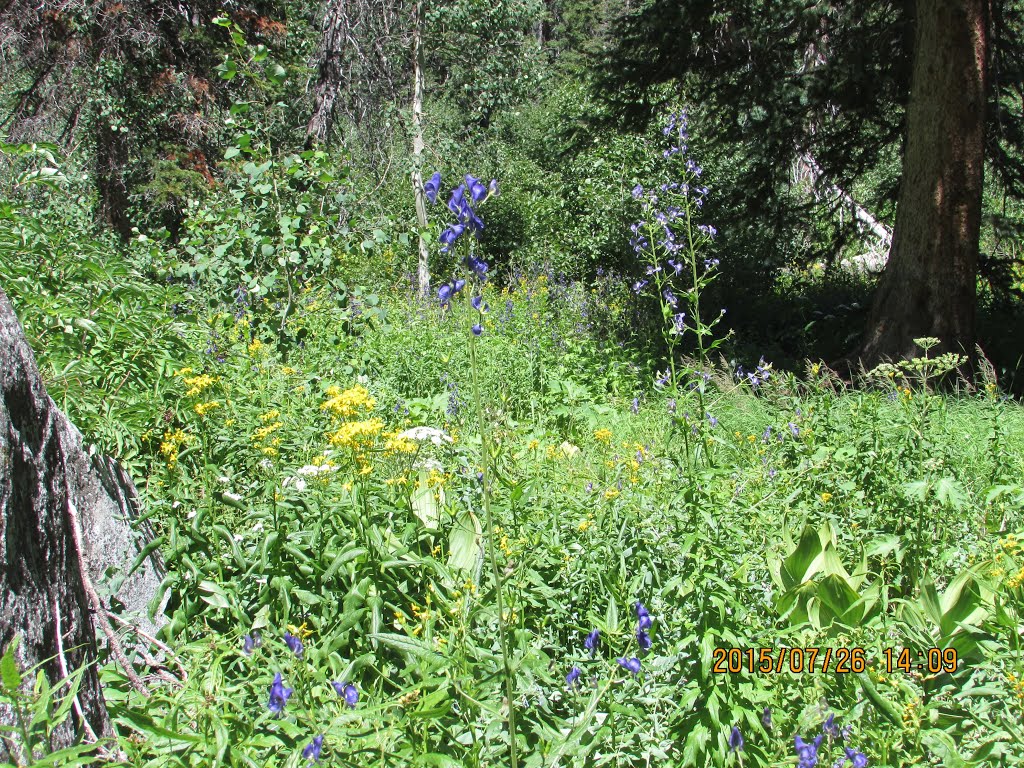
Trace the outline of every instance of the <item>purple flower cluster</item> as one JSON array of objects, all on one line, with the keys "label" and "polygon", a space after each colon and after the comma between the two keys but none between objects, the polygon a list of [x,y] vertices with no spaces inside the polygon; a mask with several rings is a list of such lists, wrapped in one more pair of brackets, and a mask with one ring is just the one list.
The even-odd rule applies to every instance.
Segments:
[{"label": "purple flower cluster", "polygon": [[[653,620],[643,603],[638,601],[634,607],[637,618],[636,640],[641,651],[645,653],[649,651],[653,644],[649,632],[653,625]],[[630,657],[625,656],[615,659],[619,666],[634,675],[638,675],[642,668],[642,661],[636,656]],[[594,628],[584,639],[584,647],[594,659],[600,644],[600,630]],[[571,690],[578,686],[582,671],[579,666],[573,665],[566,677],[566,685]]]},{"label": "purple flower cluster", "polygon": [[755,391],[770,379],[772,371],[772,363],[766,363],[762,355],[755,370],[751,372],[746,372],[742,365],[738,366],[734,375],[735,379],[739,382],[746,380]]}]

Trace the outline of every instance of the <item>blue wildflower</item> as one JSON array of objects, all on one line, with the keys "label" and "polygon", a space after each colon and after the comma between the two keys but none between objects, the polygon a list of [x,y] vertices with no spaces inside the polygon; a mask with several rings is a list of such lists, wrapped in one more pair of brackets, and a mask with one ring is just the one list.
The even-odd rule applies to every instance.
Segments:
[{"label": "blue wildflower", "polygon": [[489,184],[488,190],[490,196],[497,196],[499,193],[499,185],[497,179],[492,179]]},{"label": "blue wildflower", "polygon": [[744,748],[744,740],[738,726],[733,726],[729,738],[729,747],[730,751],[742,751]]},{"label": "blue wildflower", "polygon": [[638,620],[638,628],[641,630],[647,630],[651,628],[653,624],[653,622],[648,611],[642,602],[638,601],[635,605],[635,610]]},{"label": "blue wildflower", "polygon": [[765,707],[762,713],[761,717],[761,721],[764,727],[768,730],[772,730],[772,715],[770,707]]},{"label": "blue wildflower", "polygon": [[636,633],[636,638],[640,648],[645,651],[649,651],[652,646],[652,641],[647,631],[639,628]]},{"label": "blue wildflower", "polygon": [[476,324],[471,327],[472,333],[476,336],[480,336],[483,330],[482,325]]},{"label": "blue wildflower", "polygon": [[824,722],[822,726],[822,732],[832,738],[838,738],[840,734],[839,726],[835,722],[835,718],[834,713],[830,713],[828,717]]},{"label": "blue wildflower", "polygon": [[448,305],[454,290],[451,285],[445,284],[438,289],[438,298],[441,306],[443,307]]},{"label": "blue wildflower", "polygon": [[639,199],[643,194],[643,189],[642,185],[638,184],[632,189],[632,197],[635,199]]},{"label": "blue wildflower", "polygon": [[813,768],[817,765],[818,759],[817,751],[823,737],[820,733],[811,743],[806,743],[799,735],[795,736],[795,747],[798,758],[798,763],[797,768]]},{"label": "blue wildflower", "polygon": [[600,641],[600,633],[598,629],[593,629],[587,636],[584,641],[584,648],[589,651],[592,657],[595,655]]},{"label": "blue wildflower", "polygon": [[467,282],[463,279],[458,279],[454,281],[453,293],[459,293],[464,287]]},{"label": "blue wildflower", "polygon": [[260,635],[258,631],[255,630],[250,634],[245,635],[243,639],[243,652],[247,655],[251,655],[255,648],[261,647],[262,643]]},{"label": "blue wildflower", "polygon": [[632,290],[637,294],[638,294],[648,285],[649,281],[647,280],[637,280],[632,286]]},{"label": "blue wildflower", "polygon": [[631,411],[634,415],[638,414],[639,410],[639,402],[638,398],[633,398],[631,405]]},{"label": "blue wildflower", "polygon": [[288,699],[292,693],[294,689],[284,687],[281,674],[279,671],[275,676],[274,680],[269,690],[269,696],[268,709],[275,714],[281,713],[286,705]]},{"label": "blue wildflower", "polygon": [[441,181],[441,176],[440,172],[435,172],[428,181],[424,183],[424,189],[427,198],[431,204],[437,203],[436,201]]},{"label": "blue wildflower", "polygon": [[578,685],[578,681],[583,671],[577,666],[574,665],[566,677],[567,688],[572,689]]},{"label": "blue wildflower", "polygon": [[622,667],[635,675],[639,673],[641,669],[641,663],[639,659],[635,657],[627,659],[626,657],[616,658],[617,663]]},{"label": "blue wildflower", "polygon": [[479,203],[487,197],[488,191],[486,186],[478,179],[467,173],[465,179],[466,186],[469,192],[473,203]]},{"label": "blue wildflower", "polygon": [[478,312],[485,313],[489,311],[489,305],[485,304],[481,296],[474,296],[471,300],[471,304]]},{"label": "blue wildflower", "polygon": [[849,747],[845,748],[846,757],[852,764],[852,768],[865,768],[868,764],[868,760],[866,755]]},{"label": "blue wildflower", "polygon": [[665,288],[662,295],[667,304],[673,308],[675,308],[678,304],[678,299],[674,293],[672,292],[670,288]]},{"label": "blue wildflower", "polygon": [[310,761],[319,763],[321,754],[324,737],[322,734],[315,737],[310,744],[306,746],[302,753],[302,757]]},{"label": "blue wildflower", "polygon": [[284,635],[284,641],[297,658],[302,658],[304,650],[303,645],[300,639],[292,635],[288,631]]},{"label": "blue wildflower", "polygon": [[792,422],[788,422],[788,427],[793,437],[797,437],[800,431],[796,424]]}]

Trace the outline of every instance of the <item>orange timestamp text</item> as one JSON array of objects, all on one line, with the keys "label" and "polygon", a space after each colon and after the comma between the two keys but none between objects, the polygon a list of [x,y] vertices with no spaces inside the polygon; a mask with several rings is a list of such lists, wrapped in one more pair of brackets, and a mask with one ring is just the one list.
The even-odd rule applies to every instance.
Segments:
[{"label": "orange timestamp text", "polygon": [[[816,647],[740,648],[713,648],[712,671],[716,674],[780,674],[786,672],[796,674],[844,674],[865,672],[869,662],[869,652],[861,647],[820,648]],[[897,670],[930,674],[950,673],[956,670],[959,662],[956,649],[929,648],[916,651],[905,648],[884,648],[879,655],[879,664],[889,675]]]}]

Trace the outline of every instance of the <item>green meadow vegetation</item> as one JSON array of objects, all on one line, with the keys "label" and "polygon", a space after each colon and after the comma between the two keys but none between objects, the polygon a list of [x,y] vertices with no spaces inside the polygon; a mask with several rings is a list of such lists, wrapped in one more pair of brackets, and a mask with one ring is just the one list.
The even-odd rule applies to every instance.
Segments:
[{"label": "green meadow vegetation", "polygon": [[[17,666],[12,642],[0,661],[0,700],[15,718],[0,736],[22,749],[23,765],[237,766],[642,767],[651,766],[1024,766],[1024,411],[1013,391],[1017,298],[981,282],[982,325],[998,360],[962,377],[964,358],[921,336],[914,355],[849,376],[829,365],[862,322],[873,279],[826,260],[796,258],[833,234],[824,223],[762,257],[755,225],[730,239],[722,222],[745,175],[742,161],[700,134],[715,115],[678,104],[645,132],[594,127],[589,144],[560,135],[558,123],[596,109],[582,87],[548,82],[536,102],[496,100],[489,125],[456,131],[464,107],[454,95],[433,101],[436,150],[424,164],[428,227],[417,227],[408,173],[375,176],[372,154],[358,145],[306,148],[288,132],[287,71],[238,24],[220,16],[209,25],[229,35],[217,71],[237,92],[222,118],[216,183],[162,160],[135,199],[138,224],[126,240],[95,223],[91,170],[53,144],[0,144],[0,285],[11,299],[53,398],[98,449],[115,457],[134,477],[167,572],[154,603],[167,599],[160,636],[140,639],[156,655],[141,693],[111,657],[100,670],[115,737],[54,752],[48,740],[55,723],[71,716],[74,691]],[[1020,282],[1015,246],[989,226],[982,234]],[[415,277],[420,237],[426,241],[433,287],[422,296]],[[838,247],[849,258],[863,241]]]}]

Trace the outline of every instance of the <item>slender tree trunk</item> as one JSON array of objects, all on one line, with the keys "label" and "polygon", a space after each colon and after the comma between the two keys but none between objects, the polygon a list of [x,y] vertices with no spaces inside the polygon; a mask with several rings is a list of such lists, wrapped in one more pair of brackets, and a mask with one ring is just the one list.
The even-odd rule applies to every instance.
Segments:
[{"label": "slender tree trunk", "polygon": [[343,57],[348,29],[347,0],[329,0],[325,9],[317,70],[317,81],[314,87],[314,109],[306,129],[306,146],[310,147],[315,144],[327,144],[334,120],[336,102],[343,88]]},{"label": "slender tree trunk", "polygon": [[416,0],[414,8],[414,16],[412,40],[413,52],[413,68],[414,80],[412,110],[413,132],[413,160],[412,181],[418,225],[420,232],[418,243],[418,289],[421,296],[426,296],[430,289],[429,256],[427,244],[422,233],[426,230],[428,223],[427,219],[425,193],[422,178],[422,167],[424,147],[423,130],[423,98],[424,84],[422,42],[423,0]]},{"label": "slender tree trunk", "polygon": [[884,359],[908,358],[920,354],[912,339],[927,336],[940,338],[942,350],[962,353],[974,360],[976,289],[983,178],[985,109],[987,89],[988,28],[987,0],[917,0],[913,76],[907,118],[907,135],[897,215],[889,261],[879,283],[860,356],[863,363],[870,366]]},{"label": "slender tree trunk", "polygon": [[[67,692],[61,682],[74,670],[86,667],[73,711],[75,716],[56,729],[51,746],[56,750],[73,744],[81,733],[93,738],[111,733],[95,666],[97,651],[90,599],[83,577],[82,555],[75,530],[76,479],[69,465],[66,421],[47,394],[32,353],[6,295],[0,289],[0,644],[4,649],[19,634],[18,660],[23,669],[38,665],[60,694]],[[10,759],[9,744],[0,741],[0,759]]]}]

